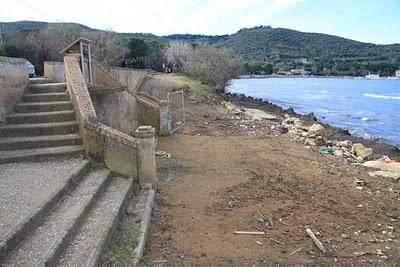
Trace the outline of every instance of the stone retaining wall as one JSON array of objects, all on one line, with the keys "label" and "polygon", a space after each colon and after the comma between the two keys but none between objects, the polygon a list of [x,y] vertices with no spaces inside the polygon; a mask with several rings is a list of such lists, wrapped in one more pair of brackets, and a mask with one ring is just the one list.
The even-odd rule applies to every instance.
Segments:
[{"label": "stone retaining wall", "polygon": [[44,76],[47,78],[51,78],[53,82],[58,83],[65,82],[65,71],[64,64],[63,62],[49,61],[45,61],[44,64]]},{"label": "stone retaining wall", "polygon": [[27,63],[27,60],[19,58],[0,57],[0,124],[4,123],[5,115],[11,112],[15,104],[21,101],[22,95],[28,84],[29,80],[26,63]]},{"label": "stone retaining wall", "polygon": [[136,69],[132,69],[113,67],[105,67],[104,69],[109,72],[112,76],[116,78],[120,84],[124,86],[130,93],[134,93],[137,92],[140,87],[140,86],[147,75],[147,71],[146,70]]}]

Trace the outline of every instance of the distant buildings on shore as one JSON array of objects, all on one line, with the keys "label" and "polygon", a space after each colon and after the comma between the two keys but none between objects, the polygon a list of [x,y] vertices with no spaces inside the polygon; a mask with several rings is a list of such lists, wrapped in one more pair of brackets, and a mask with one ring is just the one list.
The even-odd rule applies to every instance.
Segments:
[{"label": "distant buildings on shore", "polygon": [[400,69],[398,69],[397,71],[396,69],[395,76],[396,77],[400,78]]},{"label": "distant buildings on shore", "polygon": [[292,69],[289,71],[279,71],[275,74],[280,75],[299,75],[304,76],[309,75],[312,73],[309,71],[307,71],[303,69]]}]

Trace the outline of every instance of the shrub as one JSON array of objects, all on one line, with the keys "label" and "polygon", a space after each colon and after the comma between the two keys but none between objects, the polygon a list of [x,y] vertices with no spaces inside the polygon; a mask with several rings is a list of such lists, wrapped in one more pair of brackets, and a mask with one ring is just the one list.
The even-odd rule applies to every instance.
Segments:
[{"label": "shrub", "polygon": [[199,45],[183,60],[182,67],[182,72],[187,75],[200,80],[220,91],[223,91],[225,87],[232,78],[236,78],[241,72],[242,74],[243,61],[232,53],[232,51],[225,49],[220,49],[204,45]]}]

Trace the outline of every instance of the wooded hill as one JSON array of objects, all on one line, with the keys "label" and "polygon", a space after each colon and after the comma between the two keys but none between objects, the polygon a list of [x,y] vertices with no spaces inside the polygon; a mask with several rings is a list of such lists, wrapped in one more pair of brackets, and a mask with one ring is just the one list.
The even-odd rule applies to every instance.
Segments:
[{"label": "wooded hill", "polygon": [[[27,35],[48,29],[52,32],[58,32],[58,46],[65,45],[78,35],[82,35],[94,39],[93,42],[103,42],[108,39],[108,43],[101,46],[103,57],[117,46],[123,45],[123,39],[133,37],[145,39],[150,42],[165,43],[171,40],[179,40],[197,44],[206,43],[221,48],[229,48],[246,60],[252,62],[259,62],[259,64],[271,64],[274,71],[280,70],[303,69],[310,71],[314,74],[331,75],[364,75],[370,72],[378,72],[382,75],[393,75],[395,70],[400,68],[400,44],[380,45],[365,43],[331,35],[316,33],[308,33],[282,28],[272,28],[268,26],[262,26],[241,29],[236,34],[215,36],[192,34],[176,34],[165,36],[158,36],[148,33],[118,33],[93,29],[83,25],[74,23],[56,23],[21,21],[22,22],[0,23],[3,39],[7,45],[8,39],[15,40],[18,35]],[[114,59],[104,62],[110,64],[118,64],[118,56],[127,51],[121,48],[118,53],[114,52]],[[110,39],[118,39],[118,41]]]}]

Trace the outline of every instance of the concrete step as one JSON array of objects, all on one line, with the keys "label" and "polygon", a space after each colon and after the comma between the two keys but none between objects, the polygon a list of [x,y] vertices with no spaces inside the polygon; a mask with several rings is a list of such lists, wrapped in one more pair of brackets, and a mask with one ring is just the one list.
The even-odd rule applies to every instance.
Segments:
[{"label": "concrete step", "polygon": [[5,163],[17,162],[28,161],[36,161],[43,160],[51,158],[56,158],[77,156],[83,154],[85,149],[83,145],[75,145],[71,146],[64,146],[41,148],[30,149],[12,150],[7,150],[1,151],[0,156],[0,164]]},{"label": "concrete step", "polygon": [[54,210],[54,208],[65,195],[76,187],[82,179],[90,170],[90,160],[82,160],[82,162],[73,170],[66,180],[53,190],[43,202],[33,206],[28,214],[18,222],[17,221],[12,229],[5,235],[4,235],[0,241],[0,266],[1,264],[1,259],[5,258],[7,254],[9,254],[31,231],[40,225],[48,214]]},{"label": "concrete step", "polygon": [[56,135],[44,136],[22,137],[0,138],[0,151],[5,150],[9,150],[28,149],[49,147],[64,146],[82,145],[82,138],[77,134],[68,134],[64,135]]},{"label": "concrete step", "polygon": [[69,121],[67,122],[54,122],[48,123],[26,124],[13,124],[7,125],[0,127],[0,137],[15,137],[28,136],[47,135],[68,134],[73,133],[77,133],[78,129],[78,123],[75,121]]},{"label": "concrete step", "polygon": [[27,102],[23,103],[20,103],[15,106],[15,112],[20,113],[41,112],[61,111],[66,110],[72,110],[72,103],[69,101],[56,101],[54,102],[37,102],[31,103]]},{"label": "concrete step", "polygon": [[120,177],[114,177],[107,189],[100,197],[95,205],[86,218],[77,232],[73,240],[59,258],[51,262],[47,262],[51,266],[98,266],[101,254],[106,249],[120,219],[124,214],[133,190],[133,179],[128,179]]},{"label": "concrete step", "polygon": [[35,78],[29,78],[29,84],[36,84],[51,83],[52,81],[52,79],[50,78],[39,77]]},{"label": "concrete step", "polygon": [[68,101],[70,100],[68,94],[64,92],[65,93],[53,93],[33,94],[25,94],[22,96],[22,100],[25,102],[45,102],[64,101]]},{"label": "concrete step", "polygon": [[43,84],[32,84],[28,86],[28,91],[33,94],[36,93],[40,93],[38,94],[45,93],[59,93],[66,92],[67,88],[66,83],[45,83]]},{"label": "concrete step", "polygon": [[[99,195],[104,191],[108,184],[112,179],[111,171],[107,169],[95,169],[90,172],[75,189],[65,196],[54,209],[37,228],[26,237],[15,250],[11,251],[3,261],[1,266],[54,266],[53,262],[57,259],[67,245],[74,237],[77,230],[95,203]],[[101,222],[104,223],[104,218],[100,218]]]},{"label": "concrete step", "polygon": [[75,112],[72,110],[66,110],[64,111],[43,112],[29,113],[13,113],[9,115],[6,116],[6,123],[8,124],[41,123],[60,122],[67,121],[71,121],[75,120]]}]

